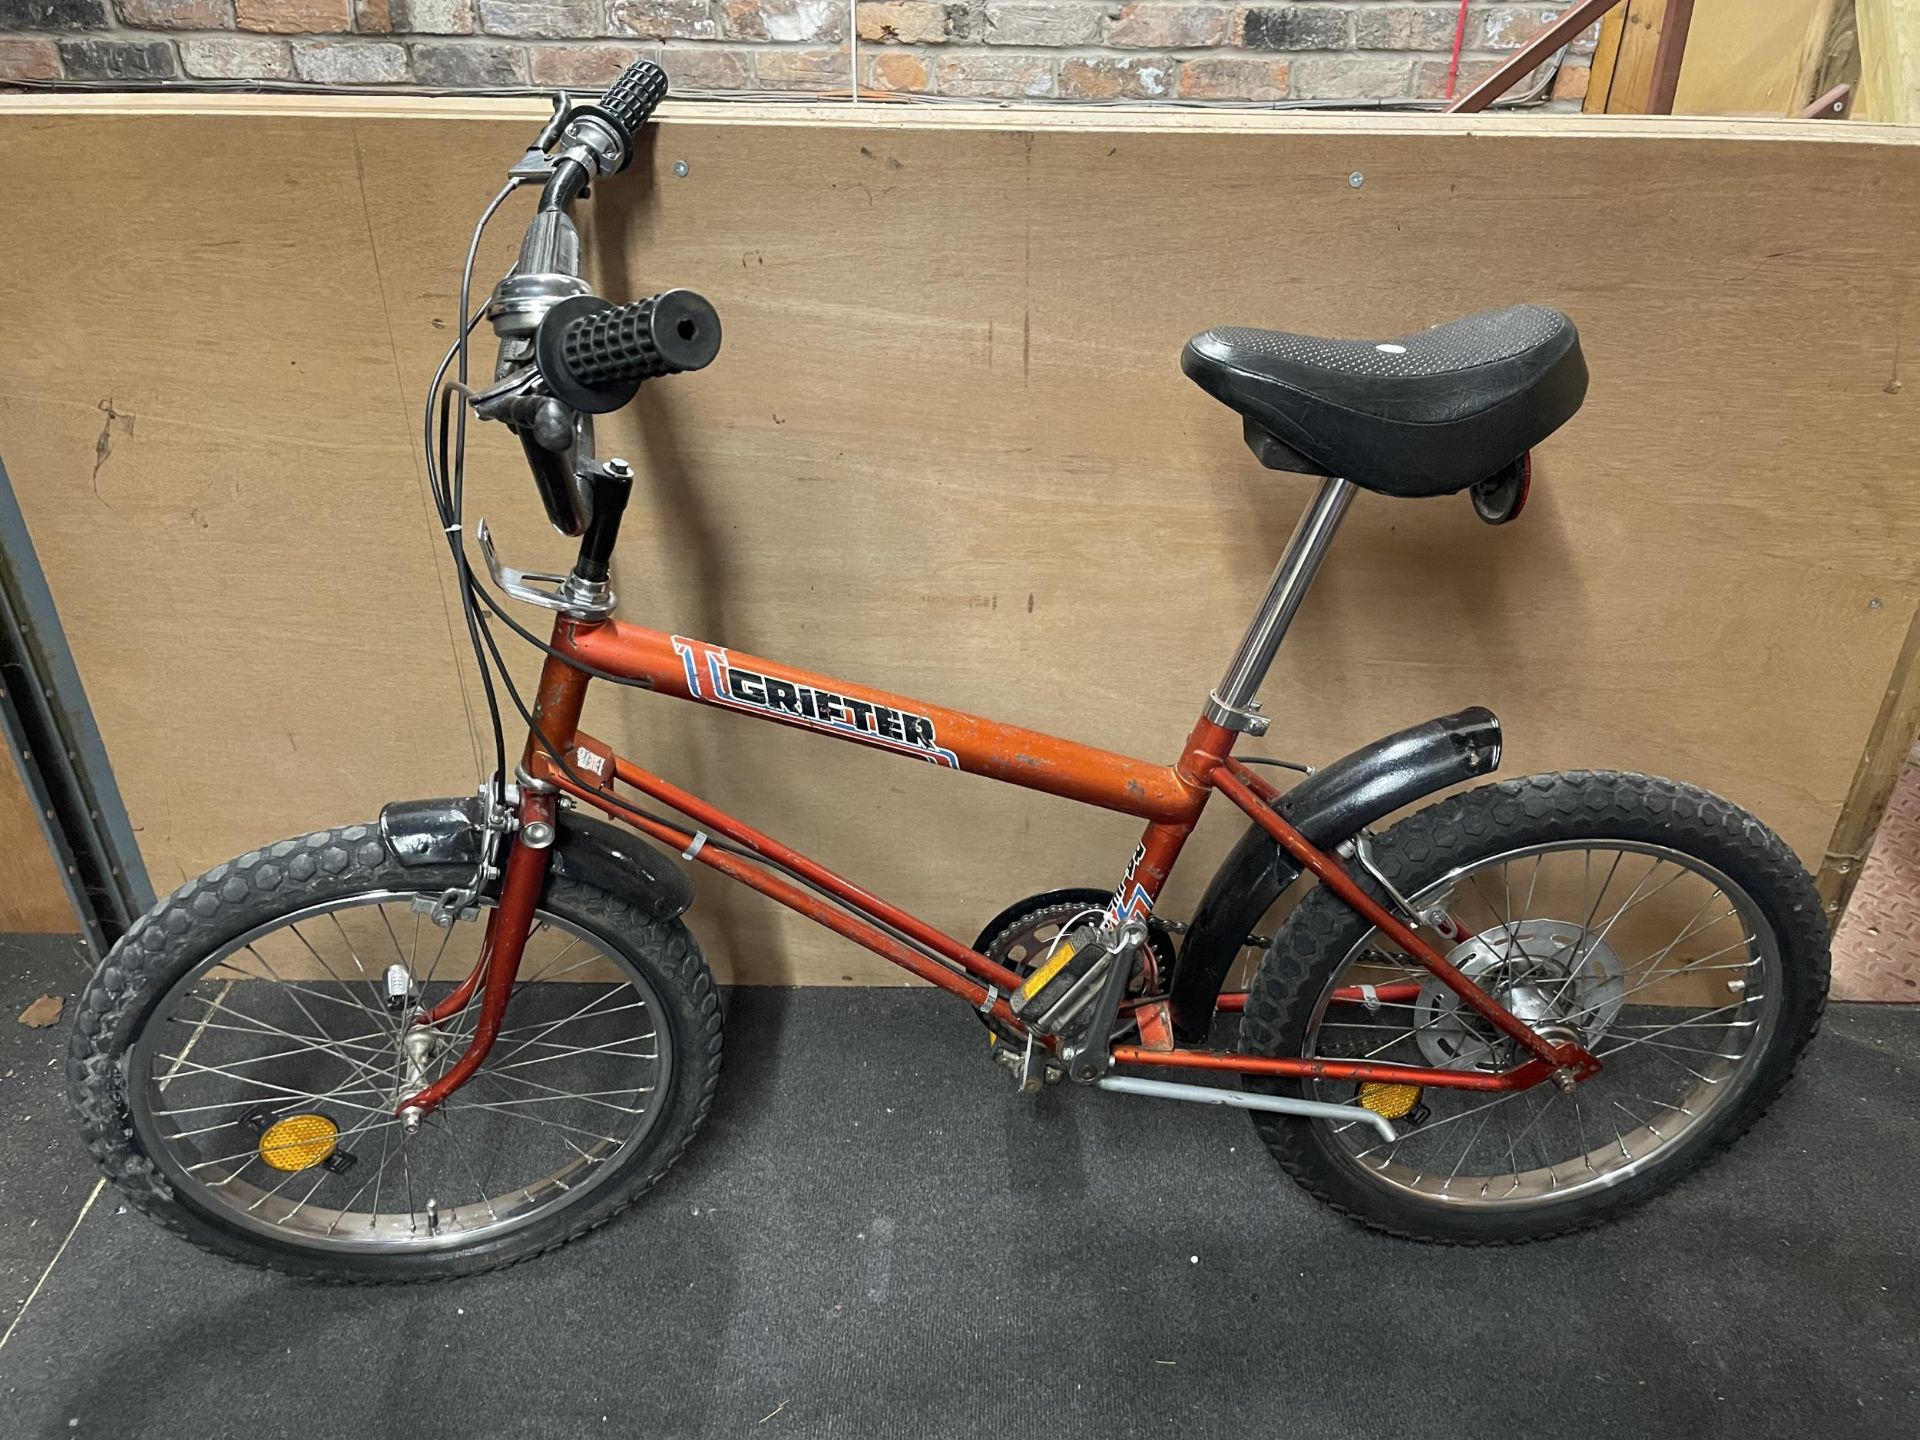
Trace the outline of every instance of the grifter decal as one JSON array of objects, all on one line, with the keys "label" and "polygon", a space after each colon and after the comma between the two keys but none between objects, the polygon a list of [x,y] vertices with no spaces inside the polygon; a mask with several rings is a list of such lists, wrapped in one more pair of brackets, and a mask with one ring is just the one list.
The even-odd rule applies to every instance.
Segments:
[{"label": "grifter decal", "polygon": [[756,672],[734,664],[724,648],[674,635],[670,640],[683,665],[691,697],[723,706],[779,717],[808,728],[853,738],[953,768],[959,768],[956,754],[940,746],[930,717],[827,691],[775,675]]}]

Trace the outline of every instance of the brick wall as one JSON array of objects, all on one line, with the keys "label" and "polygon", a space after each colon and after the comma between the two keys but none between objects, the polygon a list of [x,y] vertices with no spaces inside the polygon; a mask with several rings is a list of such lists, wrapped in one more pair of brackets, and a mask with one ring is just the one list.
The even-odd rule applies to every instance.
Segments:
[{"label": "brick wall", "polygon": [[[1229,100],[1433,98],[1444,94],[1459,8],[1452,0],[1246,5],[1116,0],[630,0],[0,0],[0,86],[11,80],[146,81],[176,79],[305,81],[329,85],[449,88],[596,87],[641,54],[660,61],[678,90],[846,92],[854,82],[873,90],[970,97]],[[1464,89],[1539,32],[1561,7],[1508,0],[1478,0],[1470,6],[1461,66]],[[1591,33],[1567,55],[1553,92],[1560,105],[1577,102],[1585,89]]]}]

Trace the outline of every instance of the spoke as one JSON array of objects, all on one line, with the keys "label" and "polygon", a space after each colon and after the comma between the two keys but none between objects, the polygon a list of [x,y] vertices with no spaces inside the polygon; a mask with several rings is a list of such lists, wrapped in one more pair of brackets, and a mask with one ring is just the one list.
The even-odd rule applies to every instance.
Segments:
[{"label": "spoke", "polygon": [[[166,1075],[159,1080],[157,1087],[163,1094],[168,1090],[179,1066],[193,1050],[202,1036],[208,1024],[207,1018],[203,1017],[188,1040],[180,1055]],[[222,1000],[236,982],[228,979],[221,991]],[[209,1010],[208,1015],[214,1012]]]},{"label": "spoke", "polygon": [[[645,1107],[628,1107],[615,1104],[601,1097],[652,1093],[653,1087],[649,1086],[577,1094],[559,1091],[546,1094],[518,1097],[489,1103],[492,1107],[581,1102],[595,1104],[627,1114],[640,1115],[645,1113]],[[553,1087],[537,1086],[535,1082],[513,1076],[496,1076],[522,1085],[531,1086],[546,1091]]]},{"label": "spoke", "polygon": [[[541,1040],[562,1026],[592,1014],[598,1016],[610,1015],[629,1008],[645,1008],[645,1001],[636,1001],[634,1006],[624,1006],[613,1009],[596,1011],[596,1007],[606,1000],[620,993],[620,988],[615,988],[592,1000],[571,1014],[542,1026],[530,1040],[521,1042],[505,1054],[499,1057],[502,1062],[511,1060],[525,1049],[534,1041]],[[631,989],[630,985],[623,988]]]},{"label": "spoke", "polygon": [[[376,1227],[379,1211],[379,1202],[384,1174],[390,1157],[391,1130],[383,1130],[381,1155],[379,1163],[372,1180],[375,1192],[369,1217],[368,1225],[369,1231]],[[354,1198],[359,1198],[357,1192]]]},{"label": "spoke", "polygon": [[[1626,855],[1625,851],[1616,850],[1612,861],[1598,891],[1594,893],[1592,903],[1582,927],[1583,932],[1591,932],[1599,910],[1618,870]],[[1592,848],[1588,847],[1585,853],[1589,862],[1588,869],[1589,876]]]},{"label": "spoke", "polygon": [[[580,1017],[576,1013],[554,1022],[530,1022],[516,1027],[502,1028],[498,1038],[504,1039],[529,1030],[538,1030],[540,1034],[516,1046],[515,1051],[537,1042],[547,1031]],[[645,1000],[637,1000],[631,1004],[593,1012],[593,1017],[598,1018],[630,1010],[648,1008]],[[630,983],[622,982],[627,988],[631,988]],[[609,993],[618,993],[617,989]]]},{"label": "spoke", "polygon": [[[348,1057],[334,1054],[334,1046],[319,1042],[308,1042],[291,1049],[228,1061],[222,1066],[201,1067],[199,1073],[228,1073],[227,1067],[258,1064],[302,1054],[321,1053],[331,1055],[345,1063],[352,1064]],[[178,1057],[161,1055],[160,1060],[173,1062],[176,1070],[179,1065],[186,1063],[192,1047],[191,1043]],[[173,1077],[174,1071],[169,1071],[168,1076],[161,1083],[163,1088]]]},{"label": "spoke", "polygon": [[[385,1010],[383,996],[372,978],[367,973],[335,912],[327,911],[327,916],[341,936],[358,971],[373,994],[374,1003],[371,1007],[354,997],[352,1003],[372,1017],[383,1022],[392,1030],[394,1017]],[[332,979],[339,983],[348,996],[358,996],[353,982],[347,977],[338,973],[301,931],[297,922],[290,922],[288,928],[294,937],[322,967]]]},{"label": "spoke", "polygon": [[183,1167],[186,1172],[191,1173],[211,1166],[232,1164],[236,1161],[258,1158],[259,1154],[258,1143],[232,1155],[202,1161]]},{"label": "spoke", "polygon": [[1531,917],[1533,901],[1541,869],[1545,856],[1545,852],[1536,852],[1534,865],[1527,891],[1522,907],[1524,914],[1523,918]]},{"label": "spoke", "polygon": [[445,1133],[454,1146],[456,1153],[474,1185],[476,1193],[491,1218],[497,1222],[499,1217],[455,1130],[450,1117],[443,1113],[435,1117],[433,1128]]},{"label": "spoke", "polygon": [[1500,1095],[1493,1100],[1420,1127],[1416,1130],[1405,1131],[1393,1141],[1382,1141],[1364,1151],[1357,1152],[1354,1158],[1358,1159],[1416,1136],[1424,1137],[1447,1125],[1509,1102],[1525,1091],[1512,1091]]},{"label": "spoke", "polygon": [[516,1119],[585,1136],[595,1140],[617,1146],[622,1143],[616,1137],[601,1135],[581,1127],[502,1107],[516,1102],[503,1102],[470,1100],[450,1101],[442,1109],[475,1109],[498,1113],[509,1119]]},{"label": "spoke", "polygon": [[[1692,924],[1720,893],[1716,890],[1706,900],[1672,941],[1645,961],[1627,968],[1626,973],[1629,979],[1649,973],[1681,943],[1695,934],[1703,933],[1725,919],[1737,917],[1737,909],[1729,909],[1696,930]],[[1731,945],[1715,953],[1724,953]]]},{"label": "spoke", "polygon": [[1604,1050],[1596,1051],[1595,1058],[1603,1059],[1651,1041],[1674,1030],[1698,1024],[1724,1011],[1737,1009],[1755,999],[1763,999],[1764,997],[1744,996],[1740,999],[1717,1008],[1662,1027],[1645,1036],[1639,1036]]},{"label": "spoke", "polygon": [[[276,1224],[284,1225],[299,1213],[332,1173],[320,1165],[309,1167],[320,1172],[307,1192],[287,1213],[274,1219]],[[286,1179],[248,1208],[251,1212],[277,1195],[306,1171],[298,1170],[289,1173]],[[366,1130],[372,1122],[370,1116],[336,1138],[336,1147]]]},{"label": "spoke", "polygon": [[[347,1037],[331,1038],[321,1041],[259,1024],[242,1026],[217,1024],[207,1020],[195,1022],[176,1015],[165,1017],[168,1023],[194,1026],[196,1030],[209,1029],[233,1033],[254,1034],[303,1042],[315,1046],[330,1046],[357,1049],[384,1056],[391,1054],[391,1045],[368,1044],[367,1041],[381,1039],[380,1035],[373,1032]],[[238,1014],[238,1012],[223,1009],[221,1013]],[[205,999],[196,995],[187,998]]]},{"label": "spoke", "polygon": [[286,991],[293,1004],[314,1028],[314,1036],[306,1037],[290,1032],[290,1038],[328,1038],[326,1030],[298,997],[304,995],[353,1009],[360,1013],[366,1013],[366,1007],[354,1001],[346,1000],[283,980],[252,944],[242,947],[257,959],[267,971],[272,981]]},{"label": "spoke", "polygon": [[[310,1103],[315,1103],[348,1094],[382,1094],[386,1087],[347,1089],[349,1084],[362,1077],[354,1076],[334,1089],[320,1093],[299,1090],[202,1066],[197,1062],[187,1061],[195,1071],[225,1075],[229,1080]],[[197,1110],[216,1109],[249,1102],[242,1100],[212,1105],[152,1111],[156,1115],[169,1115],[192,1113]],[[377,1108],[348,1103],[348,1108],[363,1109]]]},{"label": "spoke", "polygon": [[632,1052],[620,1051],[615,1047],[636,1042],[632,1036],[595,1046],[583,1047],[566,1047],[556,1054],[540,1056],[506,1065],[491,1067],[495,1072],[520,1069],[581,1055],[598,1054],[607,1054],[612,1058],[630,1058],[648,1060],[658,1060],[658,1052]]},{"label": "spoke", "polygon": [[[1460,1152],[1448,1177],[1441,1187],[1441,1193],[1446,1193],[1457,1178],[1468,1157],[1492,1118],[1491,1113],[1483,1113],[1481,1121]],[[1491,1107],[1481,1107],[1483,1112]]]},{"label": "spoke", "polygon": [[1582,958],[1581,949],[1584,943],[1588,956],[1603,943],[1615,924],[1636,905],[1652,899],[1691,871],[1676,865],[1675,874],[1644,895],[1640,893],[1646,883],[1666,861],[1657,858],[1623,905],[1610,916],[1597,936],[1592,936],[1589,944],[1585,936],[1567,963],[1576,970]]}]

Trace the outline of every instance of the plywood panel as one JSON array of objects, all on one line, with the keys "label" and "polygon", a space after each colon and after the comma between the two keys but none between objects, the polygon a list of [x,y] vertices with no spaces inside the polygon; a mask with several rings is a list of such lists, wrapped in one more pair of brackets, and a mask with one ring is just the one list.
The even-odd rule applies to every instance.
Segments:
[{"label": "plywood panel", "polygon": [[1824,40],[1835,0],[1696,0],[1674,105],[1675,113],[1727,115],[1794,115],[1814,96],[1800,92],[1810,50]]},{"label": "plywood panel", "polygon": [[79,928],[46,839],[11,753],[0,745],[0,933],[73,933]]},{"label": "plywood panel", "polygon": [[[653,388],[604,438],[644,468],[616,578],[627,617],[1155,758],[1174,753],[1308,494],[1304,481],[1261,471],[1239,445],[1237,421],[1178,375],[1179,343],[1213,322],[1387,336],[1520,297],[1561,305],[1581,323],[1595,380],[1586,410],[1541,452],[1533,505],[1518,526],[1487,530],[1461,501],[1361,499],[1267,691],[1274,750],[1319,763],[1388,728],[1477,701],[1507,719],[1512,771],[1600,763],[1681,775],[1746,802],[1819,862],[1920,596],[1912,399],[1893,384],[1918,259],[1920,146],[1877,128],[1660,120],[1035,114],[670,108],[651,152],[589,207],[603,288],[619,297],[686,283],[714,298],[728,341],[712,370]],[[166,104],[0,109],[0,172],[24,197],[0,222],[21,285],[22,343],[0,358],[0,428],[25,508],[158,883],[307,825],[369,816],[386,797],[465,788],[475,755],[419,471],[416,404],[456,320],[455,272],[471,220],[538,117],[529,105],[226,101],[171,115]],[[1136,837],[1125,820],[643,695],[595,692],[589,729],[965,938],[1007,899],[1056,884],[1111,883]],[[871,980],[896,972],[705,875],[695,924],[725,971],[747,979]],[[515,563],[564,562],[503,434],[477,440],[469,515],[489,514]],[[1211,816],[1170,905],[1177,914],[1238,825]],[[1556,246],[1515,244],[1516,216],[1555,214]],[[499,272],[525,209],[515,200],[482,274]]]}]

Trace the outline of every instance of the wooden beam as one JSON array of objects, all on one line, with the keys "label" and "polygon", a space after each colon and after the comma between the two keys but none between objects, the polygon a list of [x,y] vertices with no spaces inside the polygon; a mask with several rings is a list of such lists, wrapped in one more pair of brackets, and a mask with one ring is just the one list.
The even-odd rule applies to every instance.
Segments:
[{"label": "wooden beam", "polygon": [[1857,0],[1856,12],[1861,66],[1860,84],[1855,114],[1865,119],[1902,124],[1920,123],[1920,0]]},{"label": "wooden beam", "polygon": [[1694,0],[1666,0],[1658,46],[1655,54],[1647,110],[1654,114],[1672,114],[1694,9]]},{"label": "wooden beam", "polygon": [[1853,780],[1816,879],[1831,923],[1837,925],[1859,879],[1861,869],[1909,752],[1920,735],[1920,613],[1916,611],[1860,757]]}]

